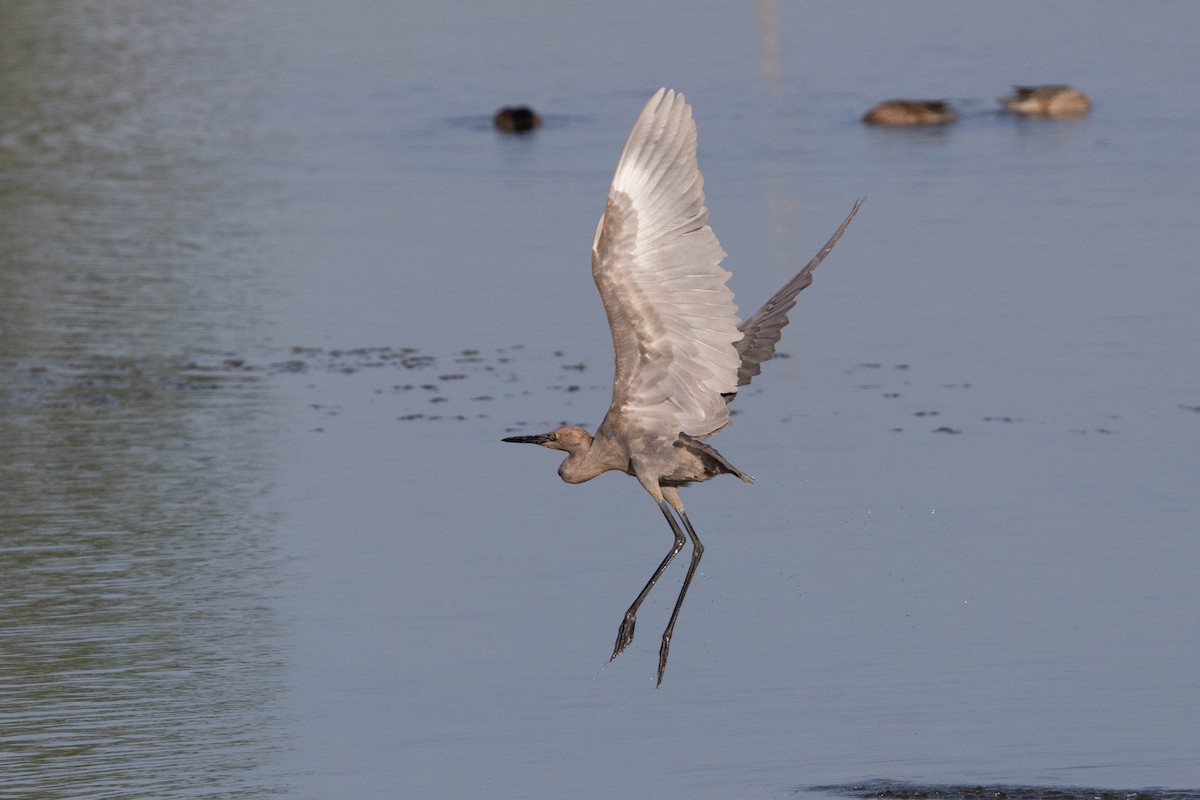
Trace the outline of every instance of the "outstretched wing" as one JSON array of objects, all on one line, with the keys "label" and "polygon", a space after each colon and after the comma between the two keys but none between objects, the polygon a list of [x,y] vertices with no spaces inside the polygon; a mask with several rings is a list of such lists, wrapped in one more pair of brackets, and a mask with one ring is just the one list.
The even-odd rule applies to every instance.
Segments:
[{"label": "outstretched wing", "polygon": [[624,148],[593,243],[592,271],[612,329],[615,354],[615,376],[611,411],[644,428],[673,436],[680,431],[694,437],[706,436],[727,424],[730,415],[722,395],[736,390],[740,360],[733,343],[740,339],[732,292],[724,285],[731,274],[719,266],[725,254],[707,222],[702,179],[696,160],[696,128],[684,95],[660,89],[642,111]]},{"label": "outstretched wing", "polygon": [[736,384],[740,387],[749,384],[754,376],[760,373],[762,363],[773,357],[783,328],[788,322],[787,313],[794,307],[797,295],[813,281],[813,272],[838,242],[865,200],[861,198],[856,202],[851,211],[834,233],[821,249],[803,269],[778,291],[757,311],[738,327],[743,337],[735,343],[736,350],[741,359]]}]

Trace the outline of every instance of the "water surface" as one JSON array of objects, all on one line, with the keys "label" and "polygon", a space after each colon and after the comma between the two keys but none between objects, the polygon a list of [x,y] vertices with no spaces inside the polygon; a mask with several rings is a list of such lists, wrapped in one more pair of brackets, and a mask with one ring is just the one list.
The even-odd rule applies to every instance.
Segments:
[{"label": "water surface", "polygon": [[[1195,579],[1200,462],[1200,281],[1195,192],[1200,173],[1192,4],[1012,4],[988,11],[941,3],[678,6],[449,3],[418,9],[383,2],[155,4],[125,0],[61,5],[8,2],[0,32],[0,486],[0,792],[23,797],[756,797],[865,791],[950,798],[974,786],[1040,799],[1056,790],[1186,796],[1200,786],[1200,594]],[[695,106],[708,202],[742,311],[750,312],[814,253],[860,194],[871,198],[794,312],[778,358],[737,401],[735,423],[712,442],[758,484],[717,480],[684,493],[707,552],[677,628],[664,687],[654,690],[657,642],[685,567],[673,566],[643,608],[636,641],[616,662],[607,661],[619,617],[671,542],[660,516],[633,480],[612,474],[575,488],[559,482],[552,453],[499,444],[500,437],[599,421],[610,397],[611,342],[588,269],[588,248],[617,156],[640,107],[660,84],[682,89]],[[1074,82],[1096,103],[1081,121],[1028,121],[996,114],[994,100],[1014,83]],[[961,120],[939,131],[867,130],[857,116],[882,98],[951,98]],[[528,137],[499,136],[487,124],[496,107],[529,102],[548,122]]]}]

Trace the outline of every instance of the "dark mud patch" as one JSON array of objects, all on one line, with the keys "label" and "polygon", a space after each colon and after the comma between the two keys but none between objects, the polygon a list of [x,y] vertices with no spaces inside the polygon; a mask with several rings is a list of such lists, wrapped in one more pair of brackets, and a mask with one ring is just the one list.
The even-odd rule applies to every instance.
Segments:
[{"label": "dark mud patch", "polygon": [[86,355],[61,361],[24,364],[0,365],[0,407],[17,407],[54,409],[96,406],[124,406],[156,400],[164,396],[185,393],[210,393],[234,385],[243,385],[255,381],[254,370],[242,358],[218,357],[204,360],[184,356],[139,358]]},{"label": "dark mud patch", "polygon": [[[171,355],[117,356],[94,354],[50,360],[0,363],[0,408],[70,408],[124,406],[176,397],[234,391],[278,379],[300,393],[342,378],[363,382],[364,394],[393,397],[395,421],[456,421],[488,417],[487,410],[509,415],[512,400],[528,405],[528,398],[556,394],[564,398],[563,412],[586,407],[589,419],[603,414],[611,391],[611,364],[590,364],[561,349],[517,345],[469,348],[433,354],[411,346],[366,346],[335,348],[298,345],[253,355],[231,352],[196,352]],[[928,380],[913,365],[863,361],[846,368],[847,389],[861,390],[880,399],[880,406],[864,412],[879,430],[897,433],[946,434],[964,438],[1014,423],[1055,426],[1074,435],[1114,435],[1118,416],[1055,422],[971,406],[991,404],[971,381]],[[747,400],[764,391],[776,391],[765,379],[741,390]],[[754,409],[751,402],[738,402],[730,411],[734,414]],[[1195,413],[1200,407],[1179,402],[1179,410]],[[910,425],[914,418],[934,425]]]},{"label": "dark mud patch", "polygon": [[88,354],[51,359],[0,362],[0,407],[30,411],[113,407],[144,408],[159,403],[187,402],[203,397],[226,398],[252,387],[284,388],[322,416],[337,416],[340,407],[311,397],[342,381],[355,382],[337,393],[344,400],[359,391],[365,397],[385,397],[394,407],[393,419],[405,422],[464,421],[471,418],[486,418],[488,406],[503,406],[533,395],[557,393],[574,396],[595,392],[597,412],[602,411],[610,391],[608,370],[596,371],[595,382],[582,380],[589,365],[560,351],[530,349],[520,346],[466,349],[434,355],[414,347],[374,346],[331,348],[298,345],[253,355],[221,352],[188,352],[172,355],[126,355]]},{"label": "dark mud patch", "polygon": [[808,787],[797,791],[809,793],[814,792],[833,796],[859,798],[866,800],[1200,800],[1200,790],[1168,790],[1156,788],[1136,789],[1099,789],[1095,788],[1004,785],[909,784],[879,780],[853,784]]}]

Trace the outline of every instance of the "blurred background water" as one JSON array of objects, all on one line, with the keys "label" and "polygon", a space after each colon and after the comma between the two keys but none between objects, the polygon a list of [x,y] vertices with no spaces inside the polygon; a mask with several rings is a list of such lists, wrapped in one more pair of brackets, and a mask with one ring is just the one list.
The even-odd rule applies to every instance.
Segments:
[{"label": "blurred background water", "polygon": [[[1198,7],[1190,3],[781,3],[435,4],[106,0],[53,4],[7,0],[0,7],[0,797],[772,797],[867,782],[868,792],[968,785],[1178,790],[1200,789],[1200,347],[1197,193],[1200,184]],[[642,104],[662,84],[684,91],[695,106],[709,209],[746,313],[811,257],[860,194],[871,198],[794,312],[778,358],[738,401],[736,422],[713,443],[758,484],[718,479],[683,494],[708,550],[677,629],[664,687],[654,690],[657,640],[685,566],[675,565],[643,607],[639,638],[611,665],[606,661],[620,616],[670,542],[659,514],[627,477],[563,486],[552,454],[499,444],[502,436],[598,422],[608,404],[611,347],[587,252],[619,151]],[[1015,84],[1061,83],[1086,90],[1096,106],[1083,120],[1024,120],[998,114],[994,99]],[[953,100],[960,121],[938,130],[868,130],[857,118],[876,101],[905,95]],[[498,106],[528,102],[546,121],[531,136],[501,136],[489,124]]]}]

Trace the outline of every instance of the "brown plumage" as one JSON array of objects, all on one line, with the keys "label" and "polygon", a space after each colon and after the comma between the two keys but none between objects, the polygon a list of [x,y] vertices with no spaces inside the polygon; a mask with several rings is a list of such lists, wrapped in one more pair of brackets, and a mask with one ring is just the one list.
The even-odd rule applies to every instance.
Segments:
[{"label": "brown plumage", "polygon": [[501,131],[518,133],[530,131],[542,125],[542,119],[534,110],[526,106],[504,107],[497,111],[493,118],[494,126]]},{"label": "brown plumage", "polygon": [[1013,95],[997,98],[1007,111],[1023,115],[1065,118],[1083,116],[1091,109],[1091,101],[1084,93],[1070,86],[1064,85],[1046,85],[1034,87],[1015,86]]},{"label": "brown plumage", "polygon": [[943,125],[952,122],[956,119],[956,111],[944,100],[921,100],[895,99],[882,102],[871,108],[864,114],[862,121],[867,124],[888,127]]}]

